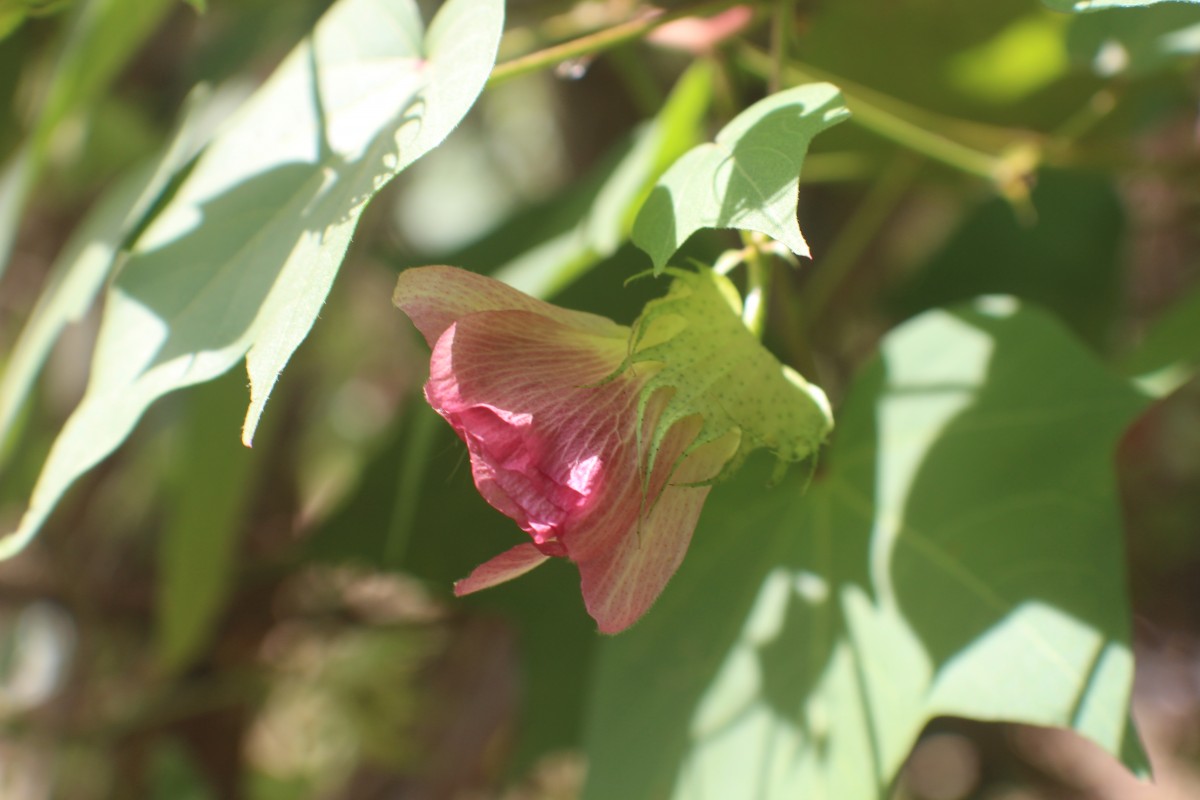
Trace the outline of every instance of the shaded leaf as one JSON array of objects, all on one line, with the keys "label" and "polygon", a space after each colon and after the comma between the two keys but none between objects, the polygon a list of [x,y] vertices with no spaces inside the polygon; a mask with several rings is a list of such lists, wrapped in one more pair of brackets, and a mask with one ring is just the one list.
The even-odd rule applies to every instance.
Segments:
[{"label": "shaded leaf", "polygon": [[810,253],[796,219],[799,176],[808,145],[815,135],[846,118],[849,113],[838,90],[830,84],[808,84],[773,94],[746,109],[720,131],[714,142],[698,145],[673,164],[656,185],[635,219],[632,241],[650,255],[657,275],[692,233],[703,228],[733,228],[761,232],[786,244],[795,253],[806,256]]},{"label": "shaded leaf", "polygon": [[982,294],[1012,294],[1051,310],[1081,337],[1101,350],[1107,343],[1121,292],[1121,242],[1126,229],[1125,214],[1109,176],[1048,169],[1040,171],[1030,199],[1038,215],[1034,224],[1021,224],[1009,203],[998,197],[989,199],[969,213],[938,252],[889,298],[892,310],[904,317],[932,308],[961,302]]},{"label": "shaded leaf", "polygon": [[631,632],[603,643],[592,701],[588,798],[714,796],[878,798],[884,793],[927,719],[944,714],[1072,727],[1137,766],[1145,766],[1126,717],[1133,671],[1113,458],[1116,439],[1146,401],[1100,365],[1046,316],[996,297],[957,313],[930,311],[886,336],[881,355],[857,381],[841,414],[828,468],[805,495],[800,477],[765,492],[763,465],[714,491],[686,562],[655,608]]},{"label": "shaded leaf", "polygon": [[17,552],[34,535],[69,484],[121,443],[150,403],[170,391],[217,377],[246,356],[252,395],[242,439],[248,443],[279,371],[308,332],[328,292],[363,208],[384,183],[446,136],[474,102],[492,66],[504,16],[500,1],[449,0],[440,10],[422,44],[420,20],[412,0],[340,0],[212,142],[168,205],[143,233],[109,293],[87,392],[55,443],[18,530],[0,542],[0,557]]}]

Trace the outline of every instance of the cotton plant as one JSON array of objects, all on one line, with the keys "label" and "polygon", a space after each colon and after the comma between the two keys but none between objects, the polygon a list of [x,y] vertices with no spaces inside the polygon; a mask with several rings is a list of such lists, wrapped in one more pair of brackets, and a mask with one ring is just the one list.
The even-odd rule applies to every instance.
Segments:
[{"label": "cotton plant", "polygon": [[496,509],[513,519],[531,538],[483,564],[454,586],[461,596],[517,578],[553,557],[567,558],[578,567],[585,606],[602,633],[618,633],[636,622],[652,605],[682,561],[712,484],[735,468],[750,451],[765,446],[784,464],[811,458],[833,425],[828,403],[820,389],[774,359],[743,324],[740,297],[729,279],[708,269],[674,271],[667,295],[648,304],[631,328],[597,315],[565,309],[530,297],[494,279],[453,267],[424,267],[402,273],[393,299],[433,348],[425,398],[467,445],[476,489]]}]

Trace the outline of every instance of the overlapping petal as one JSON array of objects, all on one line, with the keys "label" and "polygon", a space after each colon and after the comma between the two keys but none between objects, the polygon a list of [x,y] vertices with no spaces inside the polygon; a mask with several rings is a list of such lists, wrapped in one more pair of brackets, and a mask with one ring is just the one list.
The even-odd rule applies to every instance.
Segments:
[{"label": "overlapping petal", "polygon": [[514,520],[531,538],[485,563],[455,585],[457,595],[471,593],[520,576],[552,557],[566,557],[579,568],[584,603],[602,632],[615,633],[631,625],[648,610],[682,562],[712,482],[751,449],[767,446],[785,462],[801,459],[817,447],[829,428],[828,412],[819,389],[793,378],[741,327],[734,290],[715,274],[676,272],[669,296],[647,306],[636,332],[597,315],[563,309],[535,299],[490,278],[449,267],[425,267],[403,272],[393,299],[421,331],[433,349],[425,398],[467,444],[475,486],[491,505]]},{"label": "overlapping petal", "polygon": [[[656,599],[684,556],[709,487],[692,485],[715,477],[735,446],[685,453],[700,428],[699,420],[683,420],[661,444],[654,474],[646,478],[638,428],[640,392],[657,366],[643,363],[621,370],[629,350],[629,329],[598,316],[563,309],[538,301],[491,279],[450,267],[411,269],[402,275],[394,298],[434,347],[425,397],[467,444],[476,486],[490,504],[514,520],[532,539],[483,564],[455,586],[458,595],[476,591],[524,574],[551,556],[570,558],[579,567],[585,604],[602,632],[618,632],[636,621]],[[652,431],[669,392],[663,391],[641,416],[643,431]]]}]

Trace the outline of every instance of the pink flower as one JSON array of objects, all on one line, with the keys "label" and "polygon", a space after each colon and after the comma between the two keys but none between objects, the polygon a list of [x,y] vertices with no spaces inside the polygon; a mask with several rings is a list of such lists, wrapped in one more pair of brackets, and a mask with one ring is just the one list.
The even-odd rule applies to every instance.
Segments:
[{"label": "pink flower", "polygon": [[673,390],[653,389],[646,401],[639,433],[639,403],[648,380],[659,370],[655,363],[628,364],[630,329],[599,316],[563,309],[530,297],[495,280],[451,267],[424,267],[402,273],[393,299],[433,347],[426,399],[467,444],[476,488],[491,505],[514,520],[531,538],[481,565],[454,587],[462,596],[520,576],[553,557],[568,558],[578,567],[585,606],[603,633],[618,633],[638,620],[657,598],[683,558],[712,482],[738,449],[738,436],[724,436],[693,447],[704,422],[698,414],[681,418],[670,427],[652,462],[646,451]]}]

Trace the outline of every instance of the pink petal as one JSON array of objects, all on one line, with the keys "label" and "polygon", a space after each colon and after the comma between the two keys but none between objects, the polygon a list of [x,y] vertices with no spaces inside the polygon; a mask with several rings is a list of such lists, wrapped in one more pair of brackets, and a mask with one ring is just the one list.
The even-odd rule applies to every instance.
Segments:
[{"label": "pink petal", "polygon": [[[567,539],[568,553],[580,570],[582,591],[589,614],[596,620],[601,633],[618,633],[640,619],[657,599],[684,558],[710,487],[692,485],[715,478],[736,450],[741,436],[733,433],[693,450],[676,466],[677,459],[697,433],[701,422],[694,417],[676,424],[664,442],[643,514],[622,528],[612,520],[596,519],[593,530],[575,532]],[[623,494],[641,496],[641,484],[624,488]],[[671,482],[662,486],[668,475]]]},{"label": "pink petal", "polygon": [[401,273],[392,300],[415,324],[431,347],[454,322],[470,314],[488,311],[516,310],[533,312],[576,329],[607,336],[628,336],[628,330],[605,317],[561,308],[533,298],[494,279],[457,268],[442,266],[411,268]]},{"label": "pink petal", "polygon": [[491,559],[473,570],[469,576],[455,583],[454,590],[456,596],[462,596],[506,582],[525,574],[546,561],[550,557],[540,552],[532,543],[522,543]]},{"label": "pink petal", "polygon": [[622,459],[637,467],[623,440],[633,440],[636,385],[623,377],[601,384],[624,361],[625,340],[597,336],[568,327],[553,319],[527,311],[496,311],[471,314],[452,325],[435,344],[426,395],[431,405],[448,420],[468,446],[476,486],[489,503],[516,521],[548,555],[567,555],[557,539],[592,508],[615,460]]},{"label": "pink petal", "polygon": [[708,18],[694,17],[685,17],[663,25],[651,32],[647,37],[648,41],[658,45],[699,55],[709,54],[723,41],[742,31],[753,22],[754,12],[750,6],[739,5]]}]

